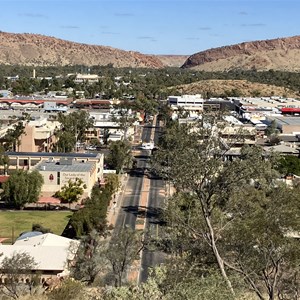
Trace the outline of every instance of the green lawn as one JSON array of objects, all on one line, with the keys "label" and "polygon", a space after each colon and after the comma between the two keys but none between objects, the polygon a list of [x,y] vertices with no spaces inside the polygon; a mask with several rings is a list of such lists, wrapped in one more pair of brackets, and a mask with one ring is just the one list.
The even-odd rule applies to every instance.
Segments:
[{"label": "green lawn", "polygon": [[71,216],[73,212],[67,211],[0,211],[0,238],[6,237],[10,239],[2,243],[10,243],[13,233],[15,240],[19,235],[19,234],[25,231],[30,231],[32,227],[32,224],[38,223],[44,227],[50,228],[51,232],[55,234],[61,235]]}]

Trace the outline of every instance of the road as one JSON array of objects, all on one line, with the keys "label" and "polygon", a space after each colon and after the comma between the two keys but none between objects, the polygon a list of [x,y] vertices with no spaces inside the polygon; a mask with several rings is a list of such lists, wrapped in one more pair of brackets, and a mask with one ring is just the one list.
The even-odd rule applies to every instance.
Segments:
[{"label": "road", "polygon": [[[137,162],[137,166],[134,171],[130,172],[127,183],[125,192],[123,196],[122,206],[119,211],[115,226],[117,228],[121,228],[125,226],[129,226],[135,230],[136,217],[138,213],[139,202],[140,198],[143,181],[144,172],[149,160],[150,151],[144,150],[140,151],[140,155],[136,157]],[[142,140],[146,142],[150,141],[151,135],[151,127],[144,125],[142,133]]]},{"label": "road", "polygon": [[[158,237],[160,233],[160,228],[161,224],[159,216],[160,212],[163,207],[165,199],[165,183],[162,179],[150,177],[150,190],[148,200],[145,230],[146,238],[150,239]],[[146,281],[148,277],[149,267],[153,267],[160,264],[164,262],[165,258],[164,253],[157,251],[150,250],[146,248],[143,250],[141,258],[141,267],[139,277],[139,283]],[[155,125],[154,141],[156,145],[160,132],[160,130],[158,122]]]},{"label": "road", "polygon": [[[151,151],[147,150],[141,150],[135,157],[137,161],[137,166],[134,170],[130,172],[128,176],[126,188],[124,192],[121,206],[118,213],[115,225],[116,229],[128,226],[135,229],[143,184],[144,178],[148,174],[147,170],[150,165],[150,161]],[[160,232],[160,224],[158,214],[163,205],[165,198],[165,184],[163,180],[149,176],[150,184],[146,214],[145,230],[146,238],[156,237]],[[141,266],[138,278],[139,283],[147,280],[149,268],[161,263],[164,261],[164,254],[157,251],[152,251],[148,249],[144,249],[141,255]],[[150,142],[152,137],[156,144],[159,134],[159,127],[155,126],[147,125],[143,127],[141,140],[144,142]],[[155,130],[153,137],[152,130]]]},{"label": "road", "polygon": [[[148,205],[146,217],[145,233],[147,239],[157,238],[160,233],[160,221],[159,216],[160,210],[163,206],[165,195],[161,192],[164,191],[164,182],[159,179],[150,179],[150,191],[148,201]],[[160,264],[164,261],[164,253],[146,248],[143,250],[141,258],[141,268],[139,276],[139,283],[146,281],[148,277],[149,267],[153,267]]]}]

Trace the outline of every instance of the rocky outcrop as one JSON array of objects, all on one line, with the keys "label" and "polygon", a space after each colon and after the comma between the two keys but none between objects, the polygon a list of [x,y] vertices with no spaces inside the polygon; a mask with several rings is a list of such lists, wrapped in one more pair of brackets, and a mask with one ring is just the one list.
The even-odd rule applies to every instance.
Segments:
[{"label": "rocky outcrop", "polygon": [[199,70],[212,71],[226,71],[236,69],[243,69],[247,70],[251,69],[262,70],[267,70],[271,69],[289,71],[300,71],[300,60],[298,59],[300,54],[300,36],[296,36],[292,37],[250,42],[246,42],[234,45],[215,48],[199,52],[189,57],[183,65],[182,68],[191,68]]},{"label": "rocky outcrop", "polygon": [[150,68],[162,68],[164,65],[161,60],[154,55],[145,55],[141,53],[132,51],[126,51],[110,47],[84,44],[67,41],[51,37],[35,34],[17,34],[0,32],[0,64],[10,64],[38,66],[53,66],[76,65],[76,64],[89,66],[96,65],[106,65],[111,64],[115,67]]}]

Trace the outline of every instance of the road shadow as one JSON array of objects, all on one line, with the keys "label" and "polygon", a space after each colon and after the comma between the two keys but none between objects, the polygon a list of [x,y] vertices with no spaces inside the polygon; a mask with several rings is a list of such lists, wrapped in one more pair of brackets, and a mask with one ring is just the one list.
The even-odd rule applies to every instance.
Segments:
[{"label": "road shadow", "polygon": [[149,219],[149,223],[161,225],[165,225],[166,223],[163,219],[163,211],[161,208],[153,207],[139,206],[135,205],[137,206],[123,206],[122,208],[125,212],[130,213],[137,217],[141,218],[145,218]]}]

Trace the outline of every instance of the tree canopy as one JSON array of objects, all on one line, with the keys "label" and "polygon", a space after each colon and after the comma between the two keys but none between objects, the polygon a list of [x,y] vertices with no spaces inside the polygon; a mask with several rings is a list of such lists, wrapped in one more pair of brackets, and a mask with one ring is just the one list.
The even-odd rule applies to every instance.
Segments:
[{"label": "tree canopy", "polygon": [[207,269],[218,269],[232,294],[236,294],[238,286],[231,278],[232,274],[242,275],[243,283],[261,299],[275,299],[276,295],[289,296],[294,293],[284,287],[287,281],[293,282],[290,286],[297,286],[297,265],[300,255],[296,246],[297,241],[288,235],[292,232],[300,230],[299,218],[300,208],[296,200],[299,196],[299,189],[290,189],[276,180],[279,175],[275,169],[277,162],[277,156],[264,156],[261,148],[255,146],[242,148],[240,157],[233,160],[225,159],[228,148],[221,141],[222,125],[220,116],[213,113],[202,114],[202,120],[191,125],[180,125],[176,122],[168,129],[163,137],[158,151],[154,154],[153,167],[165,178],[171,182],[176,190],[175,195],[168,200],[165,212],[167,238],[165,246],[176,257],[181,257],[191,267],[195,264],[199,276],[205,276]]},{"label": "tree canopy", "polygon": [[33,203],[37,202],[40,194],[42,185],[44,181],[42,175],[38,171],[16,170],[10,176],[7,182],[3,183],[3,188],[4,198],[7,204],[11,205],[17,208],[23,208],[26,203]]},{"label": "tree canopy", "polygon": [[53,195],[58,198],[63,202],[61,203],[69,203],[69,204],[78,202],[80,198],[83,194],[86,187],[86,184],[84,184],[83,180],[79,178],[74,179],[76,180],[68,180],[68,183],[63,186],[60,191],[58,191]]},{"label": "tree canopy", "polygon": [[130,167],[132,163],[131,144],[127,141],[116,141],[111,143],[109,146],[109,153],[107,157],[107,161],[109,165],[111,168],[116,170],[117,174],[122,173],[124,167]]},{"label": "tree canopy", "polygon": [[93,127],[94,120],[90,116],[88,112],[81,110],[79,110],[66,115],[66,114],[61,113],[58,114],[58,120],[61,124],[61,128],[56,131],[56,135],[58,139],[57,143],[53,147],[54,150],[58,152],[71,152],[76,149],[76,142],[85,142],[85,133],[88,129]]}]

